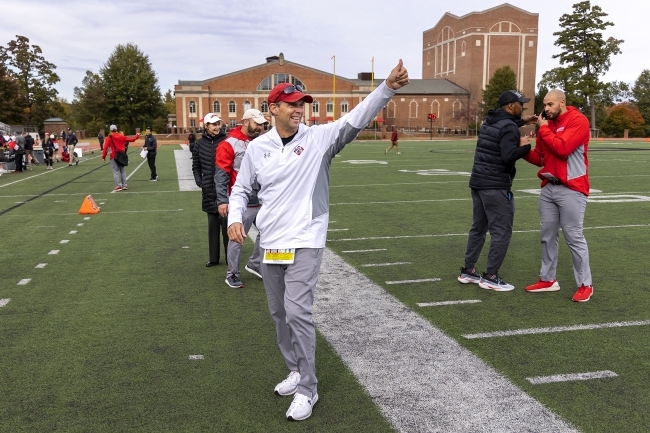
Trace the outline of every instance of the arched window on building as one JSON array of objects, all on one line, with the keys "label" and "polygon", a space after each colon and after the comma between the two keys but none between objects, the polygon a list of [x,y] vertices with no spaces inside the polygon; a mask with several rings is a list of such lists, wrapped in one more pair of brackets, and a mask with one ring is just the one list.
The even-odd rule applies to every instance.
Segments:
[{"label": "arched window on building", "polygon": [[314,100],[312,104],[312,113],[314,114],[318,114],[319,112],[319,102],[315,100]]},{"label": "arched window on building", "polygon": [[462,104],[458,99],[453,102],[452,107],[452,116],[455,120],[456,119],[460,117],[462,113]]},{"label": "arched window on building", "polygon": [[409,118],[417,118],[418,112],[418,103],[414,100],[412,100],[409,104]]},{"label": "arched window on building", "polygon": [[342,115],[347,113],[348,111],[348,104],[347,100],[343,100],[341,103],[341,111]]},{"label": "arched window on building", "polygon": [[466,43],[464,40],[461,45],[461,57],[464,57],[466,53]]},{"label": "arched window on building", "polygon": [[328,100],[326,104],[326,111],[328,115],[332,113],[333,113],[333,102],[332,100]]},{"label": "arched window on building", "polygon": [[387,107],[387,118],[395,118],[396,116],[396,103],[392,100],[388,102]]},{"label": "arched window on building", "polygon": [[259,84],[257,88],[258,91],[268,91],[272,89],[275,85],[282,83],[290,83],[294,85],[300,85],[306,91],[306,87],[302,81],[298,78],[290,74],[286,73],[277,73],[268,76],[263,79]]},{"label": "arched window on building", "polygon": [[213,112],[219,114],[221,111],[221,105],[219,101],[214,101],[213,104]]},{"label": "arched window on building", "polygon": [[251,104],[248,100],[244,102],[244,112],[251,108]]},{"label": "arched window on building", "polygon": [[228,110],[230,114],[232,114],[236,113],[236,104],[235,102],[231,100],[228,105]]},{"label": "arched window on building", "polygon": [[190,101],[189,104],[189,113],[191,114],[195,114],[196,112],[196,102],[194,101]]},{"label": "arched window on building", "polygon": [[440,117],[440,104],[437,100],[432,101],[431,106],[431,113],[435,113],[438,118]]},{"label": "arched window on building", "polygon": [[260,111],[263,113],[268,113],[269,111],[269,109],[268,104],[266,100],[263,100],[260,106]]}]

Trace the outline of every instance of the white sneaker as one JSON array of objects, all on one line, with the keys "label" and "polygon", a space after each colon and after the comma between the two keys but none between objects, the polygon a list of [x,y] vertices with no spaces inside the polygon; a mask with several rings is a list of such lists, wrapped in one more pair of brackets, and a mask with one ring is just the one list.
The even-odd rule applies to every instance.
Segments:
[{"label": "white sneaker", "polygon": [[301,378],[300,373],[296,372],[291,372],[287,377],[287,378],[275,386],[274,391],[275,394],[283,396],[287,396],[295,393]]},{"label": "white sneaker", "polygon": [[316,393],[311,399],[304,395],[300,393],[296,393],[292,402],[286,414],[287,419],[290,420],[298,421],[306,419],[311,415],[313,406],[318,400],[318,394]]},{"label": "white sneaker", "polygon": [[402,153],[400,152],[396,152],[396,154],[400,155]]}]

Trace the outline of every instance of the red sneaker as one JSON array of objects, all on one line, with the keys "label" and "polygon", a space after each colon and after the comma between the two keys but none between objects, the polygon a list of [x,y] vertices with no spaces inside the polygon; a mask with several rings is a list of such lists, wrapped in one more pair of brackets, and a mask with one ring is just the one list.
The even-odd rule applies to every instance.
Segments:
[{"label": "red sneaker", "polygon": [[536,284],[530,285],[526,287],[526,291],[531,292],[544,292],[559,291],[560,287],[556,280],[548,281],[543,281],[540,279]]},{"label": "red sneaker", "polygon": [[113,191],[116,192],[121,191],[122,189],[122,187],[118,186],[116,187],[115,187]]},{"label": "red sneaker", "polygon": [[583,284],[579,287],[577,291],[572,298],[573,301],[578,302],[588,302],[593,293],[593,286],[587,286]]}]

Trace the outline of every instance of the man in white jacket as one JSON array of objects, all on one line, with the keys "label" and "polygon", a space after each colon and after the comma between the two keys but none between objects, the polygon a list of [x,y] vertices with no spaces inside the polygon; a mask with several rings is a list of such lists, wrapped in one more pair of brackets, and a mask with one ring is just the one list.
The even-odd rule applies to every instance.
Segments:
[{"label": "man in white jacket", "polygon": [[248,200],[256,181],[260,187],[258,198],[262,205],[257,217],[263,260],[261,269],[270,312],[276,325],[278,344],[290,373],[287,378],[275,387],[274,392],[279,395],[296,394],[285,416],[290,420],[302,420],[309,417],[318,398],[315,371],[315,353],[316,335],[312,317],[313,294],[317,281],[327,234],[329,211],[329,168],[333,157],[357,136],[391,99],[399,88],[409,83],[408,73],[400,60],[387,79],[350,112],[333,123],[308,127],[301,122],[304,112],[304,104],[313,102],[313,97],[303,93],[300,86],[284,83],[274,86],[268,97],[269,108],[275,119],[275,128],[251,142],[241,163],[240,170],[230,196],[228,236],[230,240],[243,244],[246,235],[242,223]]}]

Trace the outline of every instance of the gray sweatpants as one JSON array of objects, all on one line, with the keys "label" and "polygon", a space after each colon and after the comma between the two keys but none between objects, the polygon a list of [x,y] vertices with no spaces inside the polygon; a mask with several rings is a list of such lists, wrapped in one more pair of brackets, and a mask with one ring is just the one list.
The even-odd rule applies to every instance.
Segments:
[{"label": "gray sweatpants", "polygon": [[110,161],[115,184],[116,187],[119,186],[121,187],[127,185],[127,181],[125,171],[125,167],[119,164],[112,159]]},{"label": "gray sweatpants", "polygon": [[[228,267],[226,276],[235,275],[239,277],[240,273],[239,268],[242,245],[233,241],[229,241],[227,248],[227,261]],[[262,255],[260,249],[260,235],[258,231],[253,250],[253,253],[249,259],[248,262],[253,268],[258,269],[260,268],[261,258]],[[254,222],[260,207],[248,207],[245,212],[243,218],[243,224],[245,232],[248,233],[249,230]]]},{"label": "gray sweatpants", "polygon": [[311,398],[317,393],[317,381],[315,373],[315,354],[316,336],[315,327],[312,320],[312,308],[314,296],[314,292],[318,278],[323,253],[323,249],[302,248],[296,250],[294,263],[288,265],[266,264],[262,263],[261,269],[270,313],[276,325],[277,338],[278,344],[286,365],[290,371],[299,371],[301,378],[296,391]]},{"label": "gray sweatpants", "polygon": [[574,274],[577,286],[586,285],[592,285],[592,279],[589,262],[589,255],[587,243],[583,233],[583,221],[586,208],[587,198],[584,194],[570,189],[563,185],[555,185],[547,184],[541,191],[539,207],[541,222],[542,264],[540,272],[540,279],[544,281],[551,281],[556,279],[556,273],[558,257],[559,231],[561,227],[567,244],[571,252]]},{"label": "gray sweatpants", "polygon": [[506,190],[481,190],[471,189],[473,204],[473,222],[469,233],[465,257],[465,267],[469,269],[474,268],[486,239],[486,232],[490,231],[491,239],[487,262],[486,273],[490,275],[498,274],[500,268],[505,258],[511,238],[515,208],[512,193]]}]

